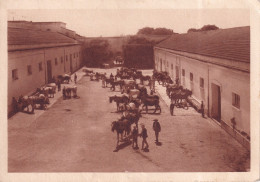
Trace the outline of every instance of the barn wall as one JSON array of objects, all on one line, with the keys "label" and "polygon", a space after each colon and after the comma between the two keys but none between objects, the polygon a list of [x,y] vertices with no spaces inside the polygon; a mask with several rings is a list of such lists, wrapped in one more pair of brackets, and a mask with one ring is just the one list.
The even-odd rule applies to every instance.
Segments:
[{"label": "barn wall", "polygon": [[[234,61],[230,61],[230,67],[226,67],[229,60],[220,60],[216,58],[212,58],[207,57],[207,61],[204,62],[191,57],[194,55],[188,55],[182,56],[180,52],[176,54],[165,49],[156,49],[155,47],[154,53],[155,69],[159,71],[167,71],[173,80],[175,80],[177,76],[176,73],[176,67],[180,68],[178,76],[179,76],[181,85],[190,90],[192,90],[193,94],[192,97],[199,101],[199,102],[204,101],[206,109],[208,112],[209,116],[212,116],[212,110],[214,106],[212,98],[212,93],[214,92],[212,88],[212,83],[220,87],[221,107],[221,120],[230,126],[232,126],[231,122],[231,118],[235,117],[236,123],[236,128],[249,134],[250,134],[250,84],[249,63],[235,63]],[[240,96],[240,109],[232,105],[232,92]],[[225,66],[221,66],[214,64],[212,64],[218,62],[225,62]],[[204,78],[204,88],[201,87],[200,82],[200,78]],[[193,81],[190,80],[190,73],[193,73]],[[185,76],[182,75],[182,70],[185,70]],[[232,69],[236,66],[239,69]],[[160,63],[162,60],[162,64]]]},{"label": "barn wall", "polygon": [[[72,62],[72,73],[79,69],[82,65],[82,60],[81,45],[73,45],[75,46],[58,47],[42,49],[34,49],[30,50],[16,51],[8,52],[8,113],[12,113],[12,97],[18,98],[21,95],[27,95],[33,92],[37,88],[42,86],[48,82],[47,75],[47,70],[46,65],[47,61],[51,61],[52,76],[56,77],[58,75],[70,72],[70,55]],[[18,79],[13,80],[12,75],[12,70],[17,69],[18,73]],[[28,75],[27,66],[31,64],[32,70],[32,74]],[[42,64],[42,71],[39,70],[39,65],[40,61]],[[66,62],[66,55],[69,58]],[[55,64],[55,59],[57,60],[57,64]],[[63,59],[63,62],[60,60]]]}]

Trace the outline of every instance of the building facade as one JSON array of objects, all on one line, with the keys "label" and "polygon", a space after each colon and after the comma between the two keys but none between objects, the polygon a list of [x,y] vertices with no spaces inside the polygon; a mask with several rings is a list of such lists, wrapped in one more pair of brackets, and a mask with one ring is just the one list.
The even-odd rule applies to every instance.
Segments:
[{"label": "building facade", "polygon": [[[14,23],[11,23],[8,29],[8,114],[12,113],[13,106],[12,105],[12,98],[15,97],[16,99],[21,95],[29,95],[39,87],[51,82],[53,77],[56,77],[65,73],[73,73],[81,67],[83,66],[82,55],[82,47],[80,43],[70,37],[66,36],[54,31],[39,30],[22,26],[20,22],[18,27],[14,27]],[[40,24],[39,22],[35,24],[37,28]]]},{"label": "building facade", "polygon": [[208,116],[233,128],[235,120],[235,128],[240,131],[250,135],[250,27],[239,27],[239,28],[215,30],[216,31],[200,32],[176,35],[158,44],[154,48],[155,69],[159,71],[167,71],[173,80],[178,78],[182,86],[192,91],[192,97],[199,103],[204,102],[206,112]]}]

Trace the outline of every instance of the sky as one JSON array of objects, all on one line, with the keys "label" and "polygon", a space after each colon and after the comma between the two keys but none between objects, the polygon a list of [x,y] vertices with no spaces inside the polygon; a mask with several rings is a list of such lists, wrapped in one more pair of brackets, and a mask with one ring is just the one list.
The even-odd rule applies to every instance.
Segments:
[{"label": "sky", "polygon": [[249,10],[243,9],[80,9],[64,10],[58,9],[40,10],[42,9],[34,10],[21,10],[8,10],[8,20],[24,20],[38,22],[60,21],[66,23],[66,28],[76,31],[80,35],[88,37],[97,37],[101,36],[105,37],[127,35],[131,35],[136,34],[138,30],[144,27],[151,27],[155,28],[162,27],[171,29],[177,33],[186,33],[189,28],[200,28],[204,25],[213,24],[221,28],[230,28],[244,26],[249,26],[250,24]]}]

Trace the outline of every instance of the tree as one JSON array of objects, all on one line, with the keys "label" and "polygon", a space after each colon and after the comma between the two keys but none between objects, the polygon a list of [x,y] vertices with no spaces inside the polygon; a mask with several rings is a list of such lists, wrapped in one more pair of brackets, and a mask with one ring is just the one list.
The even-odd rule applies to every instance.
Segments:
[{"label": "tree", "polygon": [[140,30],[136,33],[138,34],[142,34],[149,35],[153,33],[154,29],[155,28],[147,27],[143,27],[145,28],[139,29]]},{"label": "tree", "polygon": [[191,28],[187,31],[188,33],[193,32],[198,32],[199,30],[200,29]]},{"label": "tree", "polygon": [[173,34],[173,30],[165,28],[157,28],[153,31],[153,35],[172,35]]},{"label": "tree", "polygon": [[191,28],[187,31],[187,33],[194,32],[199,32],[203,31],[216,30],[220,28],[215,25],[204,25],[203,27],[199,29]]},{"label": "tree", "polygon": [[90,42],[84,44],[85,53],[87,60],[86,58],[87,63],[85,63],[89,66],[99,66],[104,63],[109,61],[112,58],[113,54],[110,49],[110,46],[107,40],[100,38],[95,38],[97,39],[90,40]]},{"label": "tree", "polygon": [[202,31],[215,30],[219,29],[217,26],[213,25],[204,25],[200,30]]},{"label": "tree", "polygon": [[173,30],[165,28],[156,28],[156,29],[149,27],[144,27],[146,28],[139,29],[139,32],[138,30],[137,35],[143,35],[141,34],[146,35],[172,35],[174,33]]},{"label": "tree", "polygon": [[144,37],[134,36],[132,36],[128,39],[127,44],[151,44],[152,42],[148,40]]}]

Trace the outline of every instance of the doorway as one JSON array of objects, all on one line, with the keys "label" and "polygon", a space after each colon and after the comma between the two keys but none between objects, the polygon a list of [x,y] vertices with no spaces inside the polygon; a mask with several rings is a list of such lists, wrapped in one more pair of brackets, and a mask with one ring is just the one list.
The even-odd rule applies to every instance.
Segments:
[{"label": "doorway", "polygon": [[48,60],[47,63],[47,82],[50,83],[52,82],[52,69],[51,60]]},{"label": "doorway", "polygon": [[212,118],[213,118],[220,122],[221,120],[221,99],[220,86],[217,85],[212,83],[211,85],[212,95],[212,107],[211,114]]},{"label": "doorway", "polygon": [[70,60],[70,73],[72,74],[73,73],[72,60],[71,58]]}]

